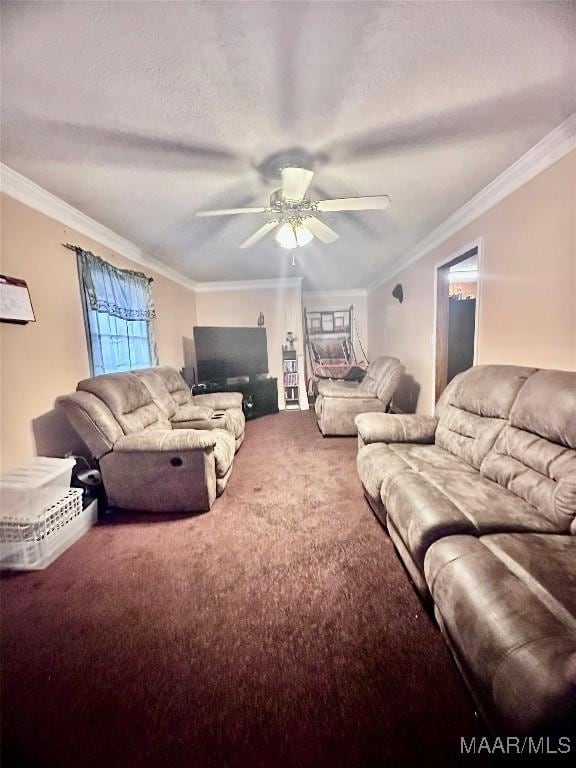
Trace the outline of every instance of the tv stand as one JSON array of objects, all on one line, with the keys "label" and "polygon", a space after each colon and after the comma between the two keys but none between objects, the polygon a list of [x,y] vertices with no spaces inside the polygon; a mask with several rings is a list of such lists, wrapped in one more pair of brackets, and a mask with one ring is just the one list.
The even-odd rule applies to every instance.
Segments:
[{"label": "tv stand", "polygon": [[278,413],[278,401],[277,378],[272,377],[268,378],[254,378],[244,382],[229,385],[225,382],[213,382],[202,384],[196,384],[192,386],[192,394],[196,395],[221,392],[240,392],[243,396],[243,411],[247,420],[274,413]]}]

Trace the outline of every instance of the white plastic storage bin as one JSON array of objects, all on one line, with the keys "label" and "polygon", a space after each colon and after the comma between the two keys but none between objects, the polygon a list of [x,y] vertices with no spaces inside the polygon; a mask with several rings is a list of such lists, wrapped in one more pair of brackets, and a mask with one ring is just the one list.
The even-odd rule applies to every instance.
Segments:
[{"label": "white plastic storage bin", "polygon": [[36,457],[25,464],[3,475],[0,479],[0,515],[19,516],[26,518],[39,512],[51,505],[64,495],[70,486],[72,469],[75,465],[75,460],[70,458],[61,458]]},{"label": "white plastic storage bin", "polygon": [[0,514],[0,568],[23,570],[37,570],[45,568],[84,534],[97,520],[97,501],[82,509],[82,491],[78,489],[69,489],[59,501],[27,519],[20,515],[16,516]]}]

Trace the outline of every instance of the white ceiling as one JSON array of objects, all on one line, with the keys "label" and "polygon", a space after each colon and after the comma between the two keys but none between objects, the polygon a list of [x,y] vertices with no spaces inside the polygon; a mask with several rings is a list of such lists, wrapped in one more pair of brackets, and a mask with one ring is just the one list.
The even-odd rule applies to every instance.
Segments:
[{"label": "white ceiling", "polygon": [[[205,281],[304,276],[306,290],[365,287],[385,269],[576,109],[576,2],[381,3],[377,2],[245,2],[3,2],[2,161],[194,280]],[[192,215],[201,208],[266,204],[275,184],[261,177],[258,168],[272,153],[300,146],[319,160],[312,191],[318,198],[388,193],[393,205],[387,212],[323,214],[342,237],[333,246],[315,242],[301,250],[293,269],[287,254],[269,238],[250,251],[239,251],[238,244],[262,223],[257,215],[203,220]]]}]

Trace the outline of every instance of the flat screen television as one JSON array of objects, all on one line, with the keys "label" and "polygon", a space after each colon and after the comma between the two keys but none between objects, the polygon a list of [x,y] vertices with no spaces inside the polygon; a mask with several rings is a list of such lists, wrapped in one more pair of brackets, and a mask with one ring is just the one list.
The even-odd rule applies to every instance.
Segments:
[{"label": "flat screen television", "polygon": [[268,372],[267,336],[265,328],[255,327],[220,327],[198,326],[193,328],[196,353],[198,382],[222,382],[229,378],[245,376],[254,377]]}]

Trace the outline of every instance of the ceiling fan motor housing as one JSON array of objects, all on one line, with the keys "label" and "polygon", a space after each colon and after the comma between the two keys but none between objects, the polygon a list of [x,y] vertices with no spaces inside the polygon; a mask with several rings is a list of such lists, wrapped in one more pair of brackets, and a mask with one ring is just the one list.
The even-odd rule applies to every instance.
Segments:
[{"label": "ceiling fan motor housing", "polygon": [[275,211],[281,211],[297,213],[303,209],[308,210],[312,209],[313,205],[307,196],[300,200],[289,200],[284,198],[281,189],[278,189],[273,192],[270,197],[270,207]]}]

